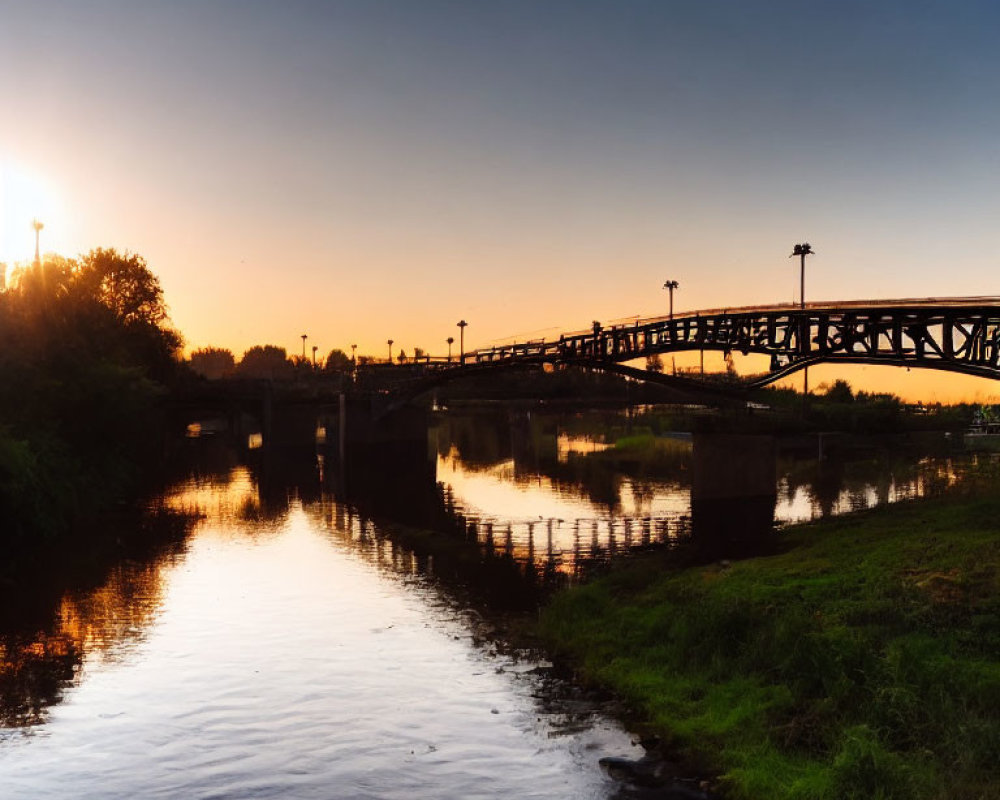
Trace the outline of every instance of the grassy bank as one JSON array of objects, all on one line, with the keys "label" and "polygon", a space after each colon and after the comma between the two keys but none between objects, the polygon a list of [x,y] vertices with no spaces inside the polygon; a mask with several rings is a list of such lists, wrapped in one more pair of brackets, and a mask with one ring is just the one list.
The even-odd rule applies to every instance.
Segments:
[{"label": "grassy bank", "polygon": [[783,554],[724,565],[667,569],[662,555],[624,565],[599,581],[561,594],[543,613],[540,630],[554,652],[576,666],[581,677],[619,692],[648,724],[697,763],[717,774],[726,797],[774,800],[778,798],[907,798],[1000,798],[1000,499],[962,499],[908,504],[788,530],[783,536],[789,548]]}]

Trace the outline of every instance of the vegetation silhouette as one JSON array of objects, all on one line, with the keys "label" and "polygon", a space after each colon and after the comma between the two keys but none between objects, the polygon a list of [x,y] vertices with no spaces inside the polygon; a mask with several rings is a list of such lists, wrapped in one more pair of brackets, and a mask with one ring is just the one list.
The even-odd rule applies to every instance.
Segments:
[{"label": "vegetation silhouette", "polygon": [[189,358],[189,365],[194,372],[210,380],[215,380],[232,377],[236,370],[236,363],[232,352],[227,349],[210,346],[193,351]]},{"label": "vegetation silhouette", "polygon": [[0,519],[3,523],[0,539],[4,543],[24,537],[68,531],[70,523],[136,491],[145,466],[153,465],[162,449],[160,402],[168,385],[178,378],[180,336],[171,326],[159,281],[139,255],[110,249],[95,249],[75,260],[55,255],[17,269],[0,299]]},{"label": "vegetation silhouette", "polygon": [[348,372],[352,369],[353,365],[352,359],[341,349],[332,349],[328,355],[325,362],[325,370],[329,372],[338,373],[344,373]]},{"label": "vegetation silhouette", "polygon": [[289,358],[285,348],[272,345],[256,345],[246,351],[236,369],[236,373],[239,377],[277,380],[290,379],[294,376],[295,370],[294,364]]}]

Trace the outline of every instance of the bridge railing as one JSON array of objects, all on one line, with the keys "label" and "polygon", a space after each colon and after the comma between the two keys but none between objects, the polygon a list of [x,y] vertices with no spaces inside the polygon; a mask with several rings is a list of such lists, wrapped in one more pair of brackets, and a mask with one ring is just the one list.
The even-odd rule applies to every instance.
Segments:
[{"label": "bridge railing", "polygon": [[[938,297],[820,301],[808,301],[803,308],[808,311],[835,311],[851,308],[874,308],[886,309],[915,307],[958,308],[1000,306],[1000,296],[966,296],[962,297]],[[753,314],[802,310],[801,303],[784,303],[721,307],[675,312],[672,318],[668,315],[624,317],[606,321],[605,326],[618,328],[639,327],[666,322],[672,319],[696,319],[701,317],[740,314]],[[573,332],[586,334],[588,331]]]}]

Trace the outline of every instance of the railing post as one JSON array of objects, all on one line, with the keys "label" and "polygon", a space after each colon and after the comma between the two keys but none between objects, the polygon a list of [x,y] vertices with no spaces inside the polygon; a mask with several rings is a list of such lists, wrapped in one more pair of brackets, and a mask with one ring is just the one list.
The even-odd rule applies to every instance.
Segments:
[{"label": "railing post", "polygon": [[808,355],[811,350],[811,320],[810,315],[806,312],[802,312],[799,321],[799,326],[797,348],[800,355]]}]

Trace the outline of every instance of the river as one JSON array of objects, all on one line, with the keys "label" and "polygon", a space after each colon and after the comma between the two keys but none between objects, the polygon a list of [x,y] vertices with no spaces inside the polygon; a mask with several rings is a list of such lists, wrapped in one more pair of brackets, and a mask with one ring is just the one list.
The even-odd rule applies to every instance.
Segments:
[{"label": "river", "polygon": [[[244,458],[214,439],[193,443],[193,468],[152,503],[152,522],[123,522],[130,528],[110,555],[30,568],[23,579],[3,588],[4,608],[0,620],[0,798],[612,798],[623,790],[597,764],[602,756],[640,757],[644,752],[610,705],[559,681],[546,661],[498,641],[491,611],[530,609],[550,588],[580,579],[584,567],[634,548],[678,541],[691,534],[690,440],[675,436],[651,458],[614,458],[603,436],[579,432],[580,420],[540,415],[534,417],[448,416],[436,425],[425,463],[379,473],[379,481],[351,488],[329,462],[306,451],[277,461],[252,451]],[[975,457],[917,452],[822,462],[810,453],[780,456],[774,508],[780,521],[809,518],[935,491],[950,484]],[[437,530],[456,546],[436,549],[415,532]],[[136,525],[149,526],[148,541],[134,535]],[[168,511],[187,515],[182,526]]]}]

